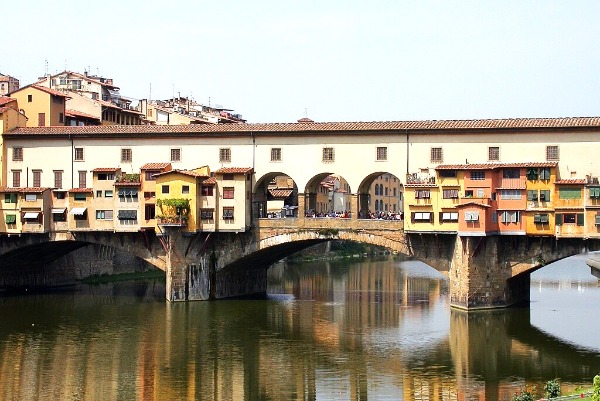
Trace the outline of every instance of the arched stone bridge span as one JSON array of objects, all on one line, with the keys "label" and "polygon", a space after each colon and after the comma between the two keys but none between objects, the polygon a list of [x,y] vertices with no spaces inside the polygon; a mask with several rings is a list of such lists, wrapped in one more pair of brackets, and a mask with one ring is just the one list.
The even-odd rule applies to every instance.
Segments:
[{"label": "arched stone bridge span", "polygon": [[296,252],[316,244],[331,240],[347,240],[377,245],[415,258],[446,274],[450,280],[451,305],[466,309],[502,307],[529,300],[529,273],[546,264],[588,250],[600,249],[600,241],[543,237],[510,236],[466,237],[448,234],[404,233],[401,221],[325,218],[257,219],[253,228],[245,233],[199,233],[189,236],[174,227],[166,228],[162,236],[156,236],[153,231],[129,233],[99,232],[54,233],[49,235],[23,235],[19,237],[0,237],[0,272],[10,266],[33,264],[41,266],[54,262],[64,255],[91,244],[110,247],[135,256],[165,271],[167,279],[167,300],[174,301],[218,299],[264,293],[266,289],[266,271],[274,263]]}]

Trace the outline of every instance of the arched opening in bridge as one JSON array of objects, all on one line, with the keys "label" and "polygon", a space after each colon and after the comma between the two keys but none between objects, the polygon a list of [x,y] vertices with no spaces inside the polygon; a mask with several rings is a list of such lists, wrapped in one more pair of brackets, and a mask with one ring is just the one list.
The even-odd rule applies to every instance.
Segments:
[{"label": "arched opening in bridge", "polygon": [[305,190],[305,208],[304,212],[307,217],[335,217],[350,218],[353,214],[351,197],[352,192],[348,183],[341,175],[330,173],[322,173],[313,177],[307,184]]},{"label": "arched opening in bridge", "polygon": [[403,186],[401,180],[393,174],[386,172],[374,172],[365,177],[361,183],[357,191],[358,201],[359,218],[364,219],[369,219],[378,218],[403,220]]},{"label": "arched opening in bridge", "polygon": [[274,218],[297,217],[298,213],[298,189],[296,184],[292,178],[285,174],[280,172],[274,172],[265,175],[255,185],[253,204],[253,216],[256,218]]}]

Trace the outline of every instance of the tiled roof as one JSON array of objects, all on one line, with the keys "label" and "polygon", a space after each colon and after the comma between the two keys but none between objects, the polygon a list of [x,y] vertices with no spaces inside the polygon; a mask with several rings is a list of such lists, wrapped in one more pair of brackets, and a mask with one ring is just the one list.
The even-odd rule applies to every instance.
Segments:
[{"label": "tiled roof", "polygon": [[70,191],[68,192],[73,193],[92,193],[93,191],[93,189],[91,188],[73,188],[68,190]]},{"label": "tiled roof", "polygon": [[47,93],[51,95],[66,98],[71,98],[66,94],[64,93],[44,86],[38,85],[32,84],[34,85],[29,85],[32,87]]},{"label": "tiled roof", "polygon": [[169,174],[181,174],[193,177],[207,177],[206,175],[202,174],[192,171],[188,170],[184,170],[174,169],[175,170],[171,170],[155,174],[155,176],[161,176]]},{"label": "tiled roof", "polygon": [[221,168],[216,171],[215,170],[215,174],[244,174],[252,172],[253,168],[249,167],[223,167],[225,168]]},{"label": "tiled roof", "polygon": [[438,184],[425,182],[421,182],[419,183],[408,183],[404,184],[404,187],[409,188],[436,188]]},{"label": "tiled roof", "polygon": [[6,111],[10,109],[10,107],[0,107],[0,113],[4,113]]},{"label": "tiled roof", "polygon": [[147,163],[140,168],[142,170],[160,170],[168,167],[172,164],[168,162],[163,162],[165,163]]},{"label": "tiled roof", "polygon": [[575,118],[541,118],[470,120],[437,120],[415,121],[363,122],[327,122],[305,123],[270,123],[210,124],[175,125],[123,125],[101,126],[61,127],[27,127],[14,129],[8,134],[17,135],[33,134],[40,135],[106,135],[141,134],[148,135],[216,133],[233,133],[246,136],[252,133],[278,134],[290,132],[298,134],[304,133],[308,134],[318,132],[352,132],[419,131],[431,132],[447,130],[454,131],[470,131],[475,130],[482,131],[494,129],[510,130],[527,129],[587,128],[600,129],[600,117],[577,117]]},{"label": "tiled roof", "polygon": [[434,169],[439,170],[483,170],[487,169],[508,168],[527,168],[556,167],[558,164],[558,162],[521,162],[517,163],[481,163],[465,164],[443,165],[439,165]]},{"label": "tiled roof", "polygon": [[561,179],[554,181],[555,185],[583,185],[587,183],[586,179]]},{"label": "tiled roof", "polygon": [[470,201],[472,202],[468,202],[461,204],[459,204],[454,207],[459,208],[461,208],[467,206],[477,206],[486,208],[490,208],[491,206],[486,204],[474,201]]},{"label": "tiled roof", "polygon": [[120,171],[120,168],[110,167],[107,167],[103,168],[96,168],[91,171],[93,172],[115,172]]},{"label": "tiled roof", "polygon": [[16,99],[5,96],[0,96],[0,106],[1,106],[8,103],[15,101]]},{"label": "tiled roof", "polygon": [[85,113],[75,110],[70,109],[66,109],[64,114],[68,117],[80,117],[97,120],[99,121],[100,119],[99,117]]},{"label": "tiled roof", "polygon": [[141,186],[141,182],[139,181],[117,181],[119,182],[115,182],[115,186],[129,186],[127,187],[136,186]]},{"label": "tiled roof", "polygon": [[42,193],[47,190],[48,190],[52,188],[44,187],[0,187],[0,193]]},{"label": "tiled roof", "polygon": [[211,177],[207,179],[202,181],[202,184],[205,185],[216,185],[216,179],[213,177]]}]

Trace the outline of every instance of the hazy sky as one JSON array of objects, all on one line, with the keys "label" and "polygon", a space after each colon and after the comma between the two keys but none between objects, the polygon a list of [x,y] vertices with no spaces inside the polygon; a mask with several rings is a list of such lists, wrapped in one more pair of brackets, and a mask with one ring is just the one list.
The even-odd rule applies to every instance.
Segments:
[{"label": "hazy sky", "polygon": [[179,94],[192,97],[198,102],[232,108],[250,122],[293,122],[306,115],[316,121],[350,121],[600,116],[600,1],[505,0],[491,1],[425,1],[282,0],[186,1],[125,0],[47,1],[19,0],[2,9],[3,40],[0,56],[0,72],[17,77],[24,86],[44,74],[68,70],[98,74],[113,79],[123,95],[133,98],[163,99]]}]

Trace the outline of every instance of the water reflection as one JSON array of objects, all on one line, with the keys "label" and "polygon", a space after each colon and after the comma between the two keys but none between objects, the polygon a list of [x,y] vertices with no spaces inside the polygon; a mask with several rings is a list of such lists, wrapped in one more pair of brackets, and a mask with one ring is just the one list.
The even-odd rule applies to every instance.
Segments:
[{"label": "water reflection", "polygon": [[600,368],[600,349],[585,348],[547,332],[547,326],[555,326],[557,310],[550,320],[543,318],[546,301],[542,293],[532,308],[469,314],[448,308],[447,280],[428,267],[415,262],[396,262],[387,260],[359,263],[317,263],[274,267],[270,272],[271,285],[269,299],[164,304],[164,283],[154,281],[81,287],[75,292],[63,292],[33,296],[0,298],[0,399],[123,400],[453,400],[508,399],[523,383],[538,383],[559,377],[567,385],[588,384]]}]

